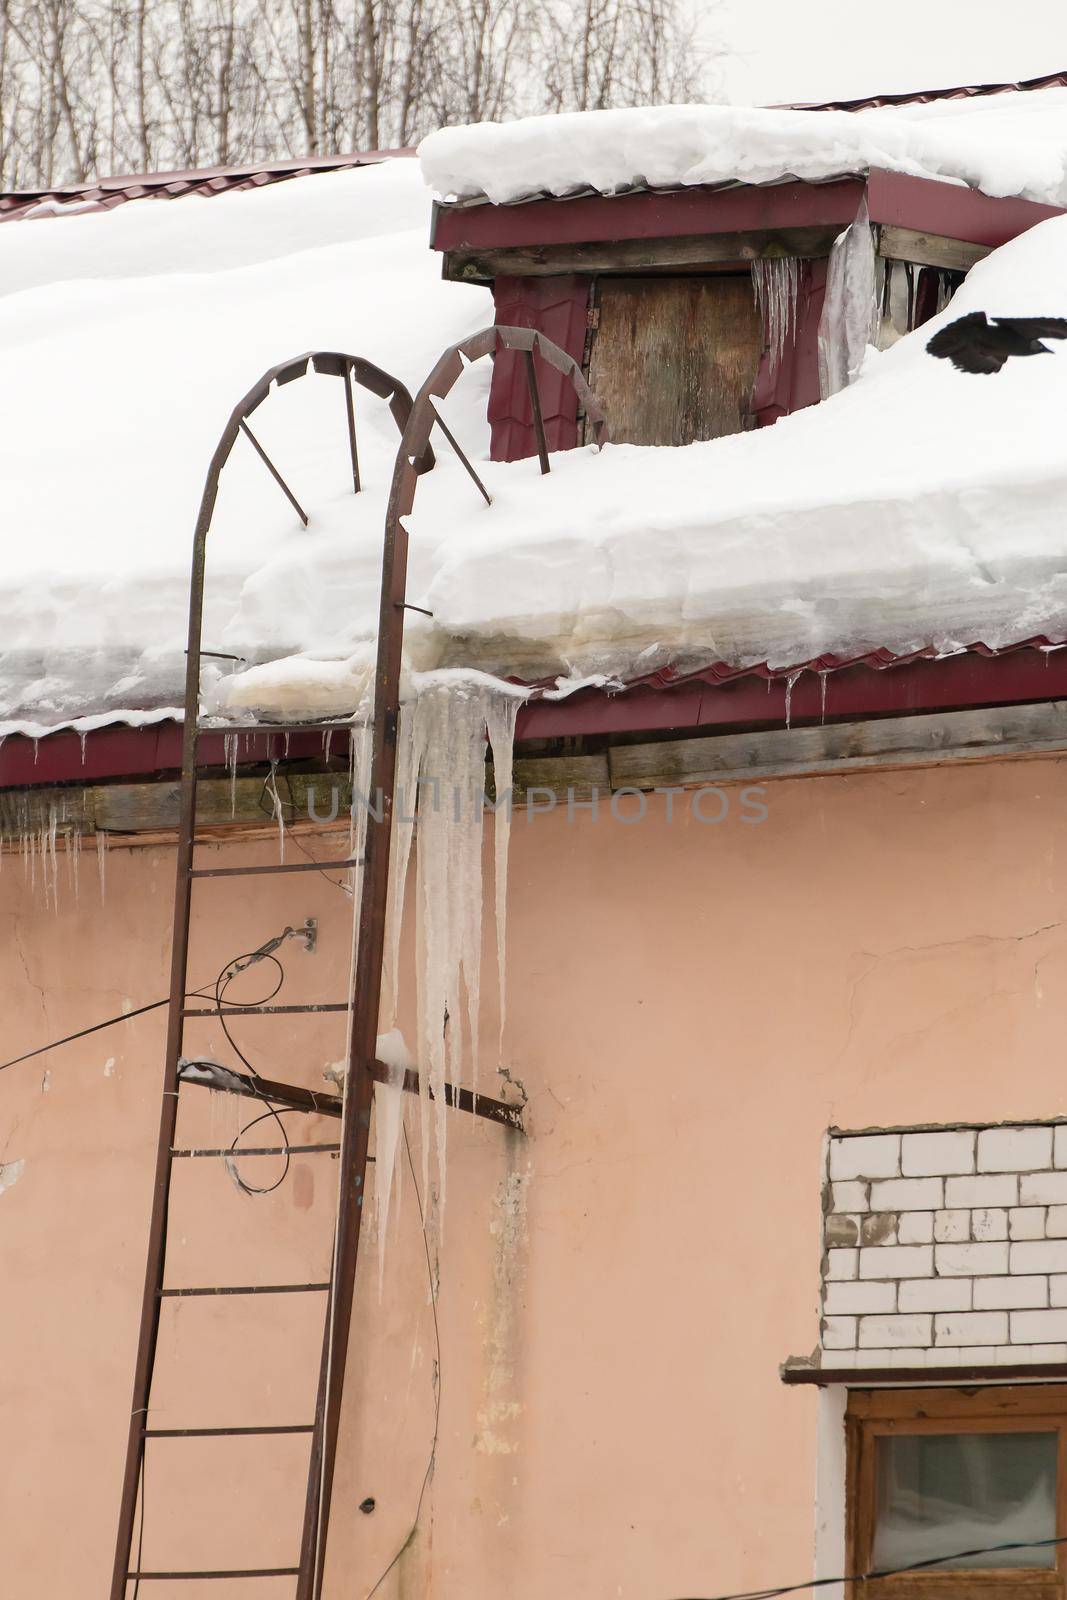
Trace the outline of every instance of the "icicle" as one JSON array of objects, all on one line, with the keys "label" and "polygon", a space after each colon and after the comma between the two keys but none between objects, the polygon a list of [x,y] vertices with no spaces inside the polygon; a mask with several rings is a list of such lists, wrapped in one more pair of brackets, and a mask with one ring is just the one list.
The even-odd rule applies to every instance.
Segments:
[{"label": "icicle", "polygon": [[280,862],[284,864],[285,856],[285,825],[284,810],[277,786],[277,761],[272,760],[266,786],[266,792],[271,797],[273,815],[278,825],[279,857]]},{"label": "icicle", "polygon": [[401,1032],[395,1029],[378,1037],[376,1047],[378,1059],[389,1069],[388,1083],[376,1082],[374,1090],[375,1144],[374,1194],[377,1227],[379,1270],[379,1299],[382,1294],[386,1248],[386,1235],[395,1178],[399,1186],[399,1170],[395,1162],[403,1127],[404,1093],[403,1085],[405,1070],[414,1065]]},{"label": "icicle", "polygon": [[754,297],[762,319],[765,341],[769,350],[771,377],[778,371],[788,341],[795,337],[799,286],[799,261],[794,257],[760,259],[753,262],[751,268]]},{"label": "icicle", "polygon": [[[421,693],[409,721],[412,752],[404,761],[415,782],[421,779],[416,860],[416,921],[418,1044],[420,1083],[433,1092],[433,1120],[441,1202],[445,1191],[446,1116],[443,1089],[446,1076],[461,1079],[465,1037],[471,1054],[470,1086],[477,1089],[482,935],[482,861],[486,730],[489,725],[499,757],[498,780],[505,792],[510,786],[509,730],[513,738],[514,719],[507,694],[482,683],[435,684]],[[497,811],[498,877],[506,885],[507,810]],[[398,872],[393,904],[399,912],[404,889]],[[425,1131],[430,1107],[420,1106]]]},{"label": "icicle", "polygon": [[820,671],[819,675],[820,681],[821,724],[825,725],[826,718],[827,696],[827,687],[828,673],[825,671]]},{"label": "icicle", "polygon": [[785,702],[785,726],[787,730],[791,728],[791,713],[793,689],[802,673],[798,670],[787,675],[786,679]]},{"label": "icicle", "polygon": [[818,331],[820,395],[824,399],[844,388],[857,377],[868,345],[874,341],[880,320],[876,280],[876,258],[866,199],[861,203],[854,223],[837,238],[831,251],[824,305]]},{"label": "icicle", "polygon": [[106,869],[108,845],[108,834],[98,830],[96,834],[96,845],[99,889],[101,906],[106,903]]},{"label": "icicle", "polygon": [[83,730],[79,733],[81,760],[82,766],[85,766],[87,741],[87,731]]},{"label": "icicle", "polygon": [[223,738],[224,760],[229,772],[231,800],[231,817],[235,816],[236,808],[236,792],[238,757],[238,743],[239,735],[235,733],[226,733]]},{"label": "icicle", "polygon": [[488,706],[487,723],[493,763],[495,796],[494,831],[494,889],[499,1019],[498,1050],[502,1055],[506,1007],[506,921],[507,883],[512,805],[512,787],[514,736],[519,705],[519,699],[494,697]]},{"label": "icicle", "polygon": [[67,853],[68,875],[73,892],[76,908],[80,902],[80,871],[81,835],[77,829],[72,829],[67,835]]}]

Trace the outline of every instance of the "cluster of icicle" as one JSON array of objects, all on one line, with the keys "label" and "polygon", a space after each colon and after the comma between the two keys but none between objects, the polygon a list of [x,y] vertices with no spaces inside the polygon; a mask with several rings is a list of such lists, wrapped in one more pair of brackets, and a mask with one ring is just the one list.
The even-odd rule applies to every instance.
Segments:
[{"label": "cluster of icicle", "polygon": [[[62,890],[69,893],[77,904],[80,893],[80,867],[83,838],[80,819],[71,815],[62,795],[49,801],[47,807],[31,806],[31,795],[19,795],[16,801],[15,815],[5,830],[21,862],[23,873],[32,892],[42,892],[45,904],[58,914]],[[104,903],[106,892],[106,859],[108,835],[98,831],[96,835],[97,872],[100,901]],[[4,852],[0,850],[0,864]]]},{"label": "cluster of icicle", "polygon": [[[486,811],[492,808],[496,974],[501,1038],[504,1020],[507,870],[511,815],[510,796],[516,714],[524,694],[480,674],[437,673],[401,711],[378,1055],[391,1071],[391,1083],[375,1086],[375,1185],[380,1269],[393,1191],[399,1180],[397,1158],[402,1137],[405,1067],[418,1068],[423,1190],[443,1207],[446,1171],[447,1115],[444,1088],[446,1080],[478,1090],[480,1066],[483,927],[483,849]],[[413,847],[415,859],[416,1038],[411,1056],[397,1027],[404,907]],[[353,740],[353,848],[360,854],[367,815],[370,731]],[[486,736],[493,762],[494,797],[486,796]],[[437,1184],[431,1189],[431,1153]]]},{"label": "cluster of icicle", "polygon": [[796,257],[759,259],[751,264],[751,273],[755,300],[762,319],[764,334],[769,350],[771,376],[776,373],[781,363],[787,342],[792,340],[796,332],[799,283],[799,263]]}]

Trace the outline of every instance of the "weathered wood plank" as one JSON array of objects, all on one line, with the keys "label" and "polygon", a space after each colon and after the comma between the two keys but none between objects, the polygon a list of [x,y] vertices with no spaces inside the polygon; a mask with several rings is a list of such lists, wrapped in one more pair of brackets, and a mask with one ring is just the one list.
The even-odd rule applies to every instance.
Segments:
[{"label": "weathered wood plank", "polygon": [[[94,791],[96,827],[111,832],[170,829],[177,826],[180,787],[174,781],[102,786]],[[267,781],[261,777],[238,778],[235,785],[225,778],[200,780],[197,799],[197,829],[252,823],[266,823],[274,819],[274,805]],[[330,821],[346,815],[352,794],[347,777],[339,774],[291,774],[280,768],[277,775],[277,789],[285,821]]]},{"label": "weathered wood plank", "polygon": [[27,833],[40,833],[42,828],[49,829],[54,818],[58,834],[70,832],[82,833],[94,831],[94,794],[91,789],[64,786],[0,791],[0,837],[17,840]]},{"label": "weathered wood plank", "polygon": [[937,714],[615,747],[608,752],[612,786],[652,789],[673,784],[688,785],[754,781],[781,776],[826,773],[880,767],[928,765],[1011,755],[1054,753],[1067,748],[1067,701]]},{"label": "weathered wood plank", "polygon": [[896,225],[884,224],[878,230],[878,253],[885,258],[938,268],[966,272],[990,252],[989,247],[905,228]]},{"label": "weathered wood plank", "polygon": [[613,442],[672,447],[741,431],[752,425],[752,397],[762,348],[762,328],[748,272],[740,275],[651,279],[618,277],[599,281],[597,293],[599,319],[590,354],[589,382],[610,419]]},{"label": "weathered wood plank", "polygon": [[[513,773],[513,803],[522,804],[533,790],[548,790],[558,799],[585,799],[617,789],[761,782],[765,779],[1067,753],[1067,700],[1049,703],[885,719],[873,721],[616,746],[595,755],[518,758]],[[167,843],[174,838],[177,815],[176,786],[168,782],[0,791],[0,841],[9,847],[49,826],[55,808],[58,845],[68,833],[87,834],[97,829],[133,843]],[[261,777],[238,778],[234,805],[228,778],[208,779],[202,783],[201,829],[206,835],[224,829],[246,838],[270,836],[276,828]],[[344,827],[351,799],[347,777],[339,774],[280,773],[278,779],[287,825],[308,829]]]},{"label": "weathered wood plank", "polygon": [[550,790],[557,798],[564,797],[570,791],[575,799],[588,799],[595,788],[600,793],[607,793],[610,787],[609,756],[604,752],[600,754],[551,758],[517,759],[514,764],[512,789],[514,801],[523,801],[532,790]]},{"label": "weathered wood plank", "polygon": [[691,270],[744,265],[756,259],[793,256],[811,258],[826,257],[840,229],[840,224],[652,239],[641,239],[472,251],[447,251],[443,257],[443,277],[458,281],[490,281],[499,276],[534,276],[579,273],[594,275],[631,272]]}]

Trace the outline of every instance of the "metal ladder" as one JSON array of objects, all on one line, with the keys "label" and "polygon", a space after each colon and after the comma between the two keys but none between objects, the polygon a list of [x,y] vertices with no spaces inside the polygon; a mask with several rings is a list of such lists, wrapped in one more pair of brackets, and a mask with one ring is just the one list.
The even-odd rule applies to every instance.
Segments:
[{"label": "metal ladder", "polygon": [[[406,597],[407,535],[402,519],[412,507],[418,477],[434,465],[429,432],[439,426],[487,502],[490,497],[436,407],[468,363],[485,355],[514,349],[525,361],[542,473],[550,470],[533,357],[535,353],[571,381],[600,441],[607,435],[599,407],[571,357],[529,329],[490,328],[445,352],[413,404],[404,385],[363,359],[334,352],[308,353],[269,370],[233,410],[210,463],[193,539],[168,1025],[147,1259],[110,1600],[124,1600],[144,1582],[295,1577],[295,1600],[320,1600],[363,1201],[374,1082],[395,1080],[376,1054],[399,708],[399,683]],[[203,727],[199,716],[206,546],[223,468],[238,437],[246,436],[304,523],[308,518],[246,421],[274,387],[304,377],[309,370],[342,378],[354,492],[360,489],[352,384],[358,383],[387,401],[401,433],[385,525],[369,790],[381,800],[368,814],[365,857],[207,869],[195,866],[197,798],[204,735],[243,734],[269,751],[273,740],[351,730],[352,723],[335,720],[271,727]],[[193,890],[200,880],[362,867],[352,991],[344,1000],[305,1005],[238,1005],[232,1014],[297,1017],[334,1012],[351,1015],[346,1096],[326,1094],[219,1067],[191,1072],[182,1055],[186,1020],[230,1014],[222,1003],[203,1009],[189,1004],[188,964]],[[167,1237],[174,1162],[203,1153],[175,1146],[179,1101],[182,1091],[202,1084],[286,1110],[329,1116],[341,1120],[340,1143],[304,1147],[339,1156],[339,1196],[330,1281],[271,1285],[224,1284],[177,1288],[167,1284]],[[137,1514],[147,1442],[219,1437],[308,1434],[311,1443],[300,1550],[292,1566],[162,1570],[134,1561]],[[325,1314],[314,1419],[306,1423],[241,1427],[152,1428],[151,1403],[163,1300],[197,1295],[238,1296],[282,1293],[323,1294]],[[522,1131],[521,1107],[445,1084],[446,1104]],[[311,933],[311,929],[291,927],[245,960],[262,960],[285,939]],[[418,1074],[408,1070],[401,1087],[417,1094]]]}]

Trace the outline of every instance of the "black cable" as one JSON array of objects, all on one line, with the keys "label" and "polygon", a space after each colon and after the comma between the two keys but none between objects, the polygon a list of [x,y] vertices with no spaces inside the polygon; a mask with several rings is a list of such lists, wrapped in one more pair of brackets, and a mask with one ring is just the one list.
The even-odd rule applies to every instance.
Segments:
[{"label": "black cable", "polygon": [[929,1558],[896,1568],[875,1569],[868,1572],[833,1578],[817,1578],[794,1584],[712,1597],[685,1596],[685,1600],[774,1600],[778,1597],[838,1584],[864,1583],[925,1570],[975,1557],[1011,1551],[1054,1547],[1067,1543],[1066,1535],[1042,1540],[1014,1541],[954,1552],[945,1556]]},{"label": "black cable", "polygon": [[406,1537],[367,1595],[365,1600],[371,1600],[412,1542],[418,1527],[425,1495],[434,1468],[439,1435],[441,1408],[441,1343],[437,1307],[437,1292],[429,1249],[424,1210],[411,1152],[406,1125],[402,1124],[404,1143],[417,1203],[427,1266],[435,1339],[435,1409],[434,1428],[429,1457],[422,1482],[412,1525]]},{"label": "black cable", "polygon": [[[122,1013],[58,1039],[24,1054],[0,1064],[0,1071],[34,1058],[68,1043],[73,1042],[109,1027],[125,1022],[154,1010],[163,1008],[169,1004],[169,996],[127,1012]],[[185,998],[190,999],[217,1000],[217,991],[214,996],[200,987],[186,992]],[[249,964],[270,954],[265,945],[260,951],[254,952],[250,956],[240,957],[237,961]],[[268,941],[268,945],[274,945],[292,934],[302,934],[303,930],[288,928],[277,940]]]},{"label": "black cable", "polygon": [[[21,1063],[66,1044],[151,1011],[168,1005],[169,1001],[168,997],[111,1018],[54,1041],[6,1062],[0,1064],[0,1071]],[[199,998],[210,998],[198,995]]]},{"label": "black cable", "polygon": [[[226,1158],[227,1167],[237,1186],[245,1193],[251,1196],[260,1196],[270,1194],[281,1186],[288,1174],[291,1162],[291,1154],[287,1130],[277,1109],[269,1104],[267,1111],[257,1116],[239,1130],[230,1147],[230,1157]],[[258,1187],[247,1183],[241,1177],[232,1158],[237,1155],[237,1146],[241,1138],[256,1125],[272,1116],[279,1126],[284,1144],[284,1165],[281,1174],[275,1182],[267,1187]]]}]

